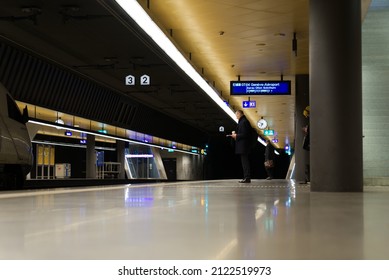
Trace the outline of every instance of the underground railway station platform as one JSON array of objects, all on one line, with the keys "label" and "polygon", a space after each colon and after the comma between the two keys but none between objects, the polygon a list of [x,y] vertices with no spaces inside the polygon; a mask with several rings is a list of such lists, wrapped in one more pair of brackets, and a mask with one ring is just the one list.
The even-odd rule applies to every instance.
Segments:
[{"label": "underground railway station platform", "polygon": [[365,187],[363,193],[311,192],[309,184],[298,184],[291,180],[254,180],[250,183],[241,184],[236,180],[214,180],[210,181],[165,182],[147,182],[132,184],[78,187],[47,188],[0,192],[0,259],[15,260],[111,260],[123,259],[130,260],[239,260],[246,259],[289,260],[381,260],[389,259],[389,248],[386,244],[389,233],[388,211],[389,187]]}]

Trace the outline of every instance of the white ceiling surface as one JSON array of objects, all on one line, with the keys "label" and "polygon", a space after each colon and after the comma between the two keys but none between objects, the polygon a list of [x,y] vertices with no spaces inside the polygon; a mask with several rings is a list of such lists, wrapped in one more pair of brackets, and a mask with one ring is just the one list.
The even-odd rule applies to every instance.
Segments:
[{"label": "white ceiling surface", "polygon": [[[293,145],[295,129],[294,124],[295,108],[294,76],[300,74],[309,74],[309,0],[280,0],[276,1],[266,0],[137,0],[166,34],[172,35],[171,39],[186,57],[191,56],[192,65],[219,91],[224,99],[228,100],[234,109],[241,109],[243,100],[248,100],[248,96],[230,96],[230,80],[238,80],[239,75],[241,80],[280,80],[282,75],[284,80],[292,80],[292,96],[250,96],[250,100],[256,101],[257,108],[244,110],[253,127],[262,116],[267,120],[270,129],[274,129],[279,140],[278,147],[282,148],[287,143]],[[363,19],[371,0],[362,0],[362,9]],[[292,41],[296,32],[297,46],[297,55],[292,49]]]}]

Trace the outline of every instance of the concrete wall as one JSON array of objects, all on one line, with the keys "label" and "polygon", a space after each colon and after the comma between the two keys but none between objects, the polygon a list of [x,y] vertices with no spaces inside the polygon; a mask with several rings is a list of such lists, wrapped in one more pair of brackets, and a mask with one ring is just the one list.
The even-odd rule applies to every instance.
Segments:
[{"label": "concrete wall", "polygon": [[203,180],[203,162],[204,156],[197,156],[189,154],[177,152],[169,153],[165,150],[161,150],[160,153],[162,158],[175,158],[177,167],[177,180]]},{"label": "concrete wall", "polygon": [[202,180],[203,178],[203,163],[202,156],[196,156],[188,154],[185,154],[181,153],[179,157],[177,159],[177,180]]},{"label": "concrete wall", "polygon": [[[364,133],[363,145],[364,169],[363,167],[365,185],[389,185],[389,19],[389,0],[373,0],[362,26],[362,65],[363,87],[363,135]],[[352,139],[343,139],[345,147],[347,149],[347,141],[352,141]]]}]

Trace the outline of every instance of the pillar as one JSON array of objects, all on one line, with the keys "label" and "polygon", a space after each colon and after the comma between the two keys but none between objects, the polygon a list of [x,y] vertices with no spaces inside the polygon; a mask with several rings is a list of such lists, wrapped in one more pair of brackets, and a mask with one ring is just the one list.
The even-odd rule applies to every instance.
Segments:
[{"label": "pillar", "polygon": [[311,191],[346,192],[355,192],[363,190],[362,150],[362,93],[361,60],[361,0],[310,0],[310,116],[311,148],[310,152],[311,174]]},{"label": "pillar", "polygon": [[97,174],[96,173],[96,160],[95,141],[95,136],[93,135],[87,134],[87,139],[86,158],[86,178],[91,178],[95,179]]},{"label": "pillar", "polygon": [[120,164],[120,172],[118,175],[118,179],[125,179],[125,142],[123,141],[117,140],[116,142],[117,158],[117,162],[121,163]]}]

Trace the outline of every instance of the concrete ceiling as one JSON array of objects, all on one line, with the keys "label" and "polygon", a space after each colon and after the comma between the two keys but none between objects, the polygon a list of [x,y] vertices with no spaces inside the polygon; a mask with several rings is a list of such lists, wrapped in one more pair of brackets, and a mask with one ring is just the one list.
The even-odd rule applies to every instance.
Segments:
[{"label": "concrete ceiling", "polygon": [[[234,125],[233,121],[187,78],[183,72],[175,68],[174,63],[161,52],[158,47],[139,31],[131,20],[127,20],[124,14],[114,0],[2,0],[0,11],[0,36],[73,71],[89,77],[97,82],[122,93],[137,101],[189,124],[207,133],[215,133],[220,125],[224,125],[228,130]],[[286,141],[293,144],[295,128],[294,123],[295,108],[294,99],[294,77],[298,74],[309,74],[309,0],[304,0],[205,0],[140,0],[138,1],[205,79],[216,88],[223,98],[228,100],[233,109],[240,109],[246,97],[229,96],[229,81],[235,80],[280,80],[282,75],[284,80],[292,80],[292,96],[250,96],[257,104],[257,108],[244,111],[254,127],[261,116],[268,120],[269,127],[275,130],[280,141],[278,146],[282,148]],[[139,77],[145,73],[151,77],[151,86],[124,86],[124,77],[130,74]],[[295,35],[297,40],[297,52],[292,51],[292,40]],[[370,1],[362,1],[363,15],[367,10]]]}]

